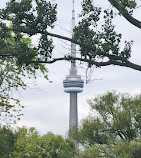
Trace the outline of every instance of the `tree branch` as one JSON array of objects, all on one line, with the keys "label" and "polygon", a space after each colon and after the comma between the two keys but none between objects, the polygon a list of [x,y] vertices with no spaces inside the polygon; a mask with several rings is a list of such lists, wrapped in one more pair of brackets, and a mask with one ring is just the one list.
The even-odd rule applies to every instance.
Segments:
[{"label": "tree branch", "polygon": [[128,13],[128,12],[124,7],[120,7],[122,6],[116,1],[118,0],[108,0],[120,13],[125,19],[135,26],[141,29],[141,21],[140,21],[136,19]]},{"label": "tree branch", "polygon": [[47,61],[31,61],[31,63],[38,63],[36,64],[41,63],[45,63],[50,64],[55,63],[55,62],[64,60],[68,61],[72,61],[76,60],[81,61],[88,63],[92,65],[95,65],[97,67],[101,67],[105,66],[114,65],[125,67],[128,67],[136,70],[141,71],[141,66],[136,64],[132,63],[129,61],[128,60],[124,63],[118,61],[110,60],[106,62],[98,62],[93,59],[89,59],[76,57],[69,56],[65,57],[67,56],[61,58],[57,58]]},{"label": "tree branch", "polygon": [[[78,41],[71,38],[66,37],[61,35],[56,34],[45,31],[36,30],[38,31],[36,33],[33,31],[32,33],[32,30],[25,30],[27,29],[23,30],[24,29],[17,30],[19,29],[4,28],[4,29],[0,31],[0,32],[4,31],[8,31],[11,30],[9,31],[22,32],[30,35],[31,34],[37,34],[37,33],[44,34],[48,36],[54,37],[68,41],[69,41],[85,48],[89,50],[92,50],[94,53],[96,50],[96,48],[94,47],[87,46],[86,44],[78,42]],[[118,56],[106,53],[101,51],[102,52],[100,52],[96,55],[101,56],[107,57],[112,60],[119,60],[125,62],[127,61],[127,59],[120,56]]]},{"label": "tree branch", "polygon": [[[33,63],[46,63],[50,64],[56,62],[56,61],[67,60],[77,60],[86,62],[92,65],[94,65],[98,67],[111,65],[115,65],[127,67],[140,71],[141,71],[141,66],[133,63],[128,60],[127,59],[123,57],[110,54],[103,52],[98,52],[100,53],[96,55],[99,56],[108,57],[109,59],[109,61],[105,62],[97,62],[93,59],[81,58],[74,58],[70,56],[60,58],[56,58],[49,61],[32,61],[28,64]],[[95,47],[91,47],[86,45],[83,43],[81,43],[73,39],[60,35],[52,33],[45,31],[40,31],[38,29],[36,33],[34,31],[34,35],[35,34],[39,33],[44,34],[49,36],[54,37],[65,40],[72,42],[79,45],[79,46],[83,46],[83,47],[93,51],[94,52],[96,51]],[[7,31],[9,30],[18,32],[22,32],[28,34],[32,34],[32,32],[31,30],[27,30],[19,29],[21,30],[16,29],[4,28],[3,31]],[[2,31],[1,29],[0,33]]]},{"label": "tree branch", "polygon": [[0,57],[11,57],[13,55],[5,54],[0,54]]}]

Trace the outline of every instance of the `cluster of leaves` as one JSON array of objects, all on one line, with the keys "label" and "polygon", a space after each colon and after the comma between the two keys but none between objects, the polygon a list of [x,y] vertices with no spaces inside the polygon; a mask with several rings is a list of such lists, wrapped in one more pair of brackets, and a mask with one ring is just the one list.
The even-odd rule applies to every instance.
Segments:
[{"label": "cluster of leaves", "polygon": [[12,130],[10,128],[6,127],[1,127],[0,125],[0,157],[3,158],[7,158],[9,154],[13,149],[14,144],[16,139],[16,137]]},{"label": "cluster of leaves", "polygon": [[[2,131],[2,133],[0,133],[0,151],[0,156],[4,158],[9,156],[9,158],[19,158],[23,157],[36,158],[47,158],[45,157],[54,158],[69,158],[76,154],[76,147],[74,142],[68,138],[64,139],[63,137],[59,135],[55,135],[51,133],[48,133],[44,135],[40,136],[38,132],[33,128],[28,129],[23,127],[24,128],[19,128],[17,132],[14,132],[9,129],[3,128],[1,128],[0,132]],[[8,133],[12,133],[11,135]],[[7,137],[4,136],[8,135],[7,136]],[[4,148],[6,146],[5,150]],[[3,152],[2,149],[4,149]]]},{"label": "cluster of leaves", "polygon": [[[123,66],[132,68],[140,71],[141,67],[140,66],[130,62],[129,59],[131,55],[131,49],[132,41],[130,42],[125,41],[125,45],[122,50],[121,43],[121,35],[115,31],[115,26],[111,23],[114,17],[113,10],[110,9],[102,11],[102,9],[94,6],[91,0],[82,0],[82,12],[80,16],[81,20],[78,25],[74,30],[74,35],[73,39],[68,38],[60,35],[48,32],[48,28],[53,29],[55,24],[57,11],[56,12],[57,5],[52,2],[43,0],[12,0],[6,4],[6,8],[0,10],[0,18],[1,20],[0,25],[4,33],[6,31],[10,29],[6,25],[4,26],[5,21],[9,21],[13,24],[11,30],[13,30],[17,37],[20,38],[21,34],[25,34],[29,36],[40,35],[38,43],[39,44],[30,51],[23,46],[21,47],[26,49],[26,53],[20,53],[20,57],[18,59],[20,63],[26,63],[27,65],[31,63],[40,63],[38,62],[47,63],[51,63],[55,62],[59,60],[66,60],[70,61],[69,55],[67,59],[65,56],[61,58],[52,59],[52,52],[54,47],[52,38],[49,38],[49,36],[64,39],[80,45],[80,52],[81,58],[70,59],[72,60],[78,60],[87,62],[89,67],[95,65],[98,67],[102,66],[115,65]],[[126,18],[129,22],[136,26],[140,28],[140,22],[132,17],[129,13],[127,9],[133,10],[136,5],[136,1],[132,0],[125,0],[127,1],[119,0],[108,0],[112,5],[118,9],[120,14]],[[102,15],[104,18],[104,24],[101,23]]]},{"label": "cluster of leaves", "polygon": [[22,74],[24,77],[24,74],[22,70],[17,67],[19,66],[15,66],[15,64],[14,60],[10,59],[8,59],[4,61],[2,60],[0,60],[0,109],[1,113],[0,114],[0,118],[1,122],[12,123],[14,120],[14,124],[17,119],[20,119],[21,114],[22,115],[21,111],[23,107],[20,103],[19,100],[12,97],[11,94],[12,89],[16,89],[16,90],[20,87],[24,89],[25,89],[26,85],[25,84],[22,80],[21,78]]},{"label": "cluster of leaves", "polygon": [[102,157],[111,158],[118,157],[120,158],[125,157],[137,158],[141,156],[141,138],[140,140],[141,134],[141,95],[137,95],[133,97],[128,94],[118,94],[114,92],[110,92],[99,96],[95,98],[88,101],[89,104],[94,114],[89,116],[83,120],[78,130],[71,134],[80,143],[85,146],[85,150],[81,153],[83,157],[95,157],[97,158]]},{"label": "cluster of leaves", "polygon": [[[83,0],[82,5],[83,10],[80,16],[82,20],[80,21],[78,25],[74,30],[74,39],[85,45],[80,45],[80,50],[82,57],[84,57],[88,59],[99,59],[112,60],[116,61],[116,58],[113,57],[117,56],[119,57],[123,57],[126,59],[130,59],[132,41],[130,42],[125,41],[125,46],[122,51],[121,48],[121,39],[122,35],[118,33],[116,33],[115,28],[116,27],[112,24],[112,20],[114,16],[113,10],[104,10],[104,12],[102,12],[102,9],[94,6],[91,0]],[[102,23],[100,20],[103,13],[104,21],[103,25],[100,24]]]},{"label": "cluster of leaves", "polygon": [[123,12],[123,15],[125,10],[129,12],[131,14],[132,14],[137,5],[137,1],[135,0],[109,0],[109,2],[114,6],[118,6],[116,5],[120,6],[119,10],[119,14],[122,14]]},{"label": "cluster of leaves", "polygon": [[136,1],[134,0],[120,0],[119,3],[120,4],[125,8],[128,8],[132,9],[136,7],[137,5]]},{"label": "cluster of leaves", "polygon": [[[36,71],[40,71],[46,79],[48,79],[47,74],[48,70],[47,69],[44,65],[39,63],[40,64],[31,63],[33,64],[27,64],[32,58],[36,59],[35,55],[37,54],[37,50],[31,46],[31,40],[28,38],[23,37],[22,35],[16,34],[13,31],[9,30],[10,31],[0,32],[0,43],[1,41],[0,48],[0,111],[1,111],[0,115],[0,119],[2,122],[6,122],[10,123],[12,121],[16,122],[17,119],[20,119],[21,114],[22,115],[21,111],[23,107],[20,103],[21,102],[13,97],[12,96],[12,91],[15,90],[17,91],[19,88],[24,89],[26,89],[26,85],[24,81],[24,78],[32,78],[30,77],[36,78]],[[5,27],[7,25],[3,24],[4,28]],[[10,25],[9,28],[12,28],[12,25]],[[1,31],[2,27],[0,27]]]},{"label": "cluster of leaves", "polygon": [[95,145],[90,148],[87,149],[81,152],[80,155],[81,158],[93,158],[91,157],[98,158],[130,158],[128,157],[133,158],[140,158],[141,154],[141,139],[139,138],[140,139],[129,141],[128,140],[122,141],[118,141],[115,146],[114,144],[111,145]]},{"label": "cluster of leaves", "polygon": [[[56,20],[56,9],[57,5],[50,2],[48,2],[44,0],[20,0],[22,1],[10,0],[12,1],[8,2],[6,8],[0,10],[0,17],[1,21],[0,25],[3,29],[3,31],[6,31],[10,29],[5,25],[4,27],[4,20],[9,21],[13,24],[12,25],[11,29],[13,30],[15,34],[17,39],[16,42],[18,41],[17,46],[19,46],[21,51],[19,55],[19,52],[18,55],[23,63],[25,63],[29,64],[31,60],[35,62],[35,56],[38,60],[42,59],[46,60],[51,57],[51,54],[54,46],[52,44],[52,40],[48,38],[49,37],[43,34],[48,30],[45,30],[49,27],[52,28],[54,27],[54,23]],[[41,34],[40,37],[39,41],[38,46],[31,50],[22,42],[23,43],[20,43],[21,35],[21,33],[25,33],[30,36],[35,35],[39,33]],[[26,50],[26,54],[25,51],[23,54],[22,50]],[[18,54],[14,55],[17,56],[17,55]]]}]

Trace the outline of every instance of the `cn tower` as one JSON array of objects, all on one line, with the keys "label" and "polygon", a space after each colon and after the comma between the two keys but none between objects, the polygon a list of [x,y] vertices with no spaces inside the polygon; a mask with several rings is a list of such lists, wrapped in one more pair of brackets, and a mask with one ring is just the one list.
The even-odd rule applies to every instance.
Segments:
[{"label": "cn tower", "polygon": [[[71,63],[70,74],[65,77],[67,78],[63,81],[64,91],[65,92],[70,94],[70,104],[69,121],[69,130],[71,130],[73,128],[77,128],[78,126],[78,117],[77,100],[77,93],[81,93],[83,90],[84,81],[82,80],[80,75],[77,75],[76,62],[74,61],[72,62]],[[72,33],[73,31],[73,30],[75,26],[75,15],[74,4],[74,0],[73,1],[72,18]],[[75,58],[76,56],[76,44],[72,43],[71,44],[71,56]]]}]

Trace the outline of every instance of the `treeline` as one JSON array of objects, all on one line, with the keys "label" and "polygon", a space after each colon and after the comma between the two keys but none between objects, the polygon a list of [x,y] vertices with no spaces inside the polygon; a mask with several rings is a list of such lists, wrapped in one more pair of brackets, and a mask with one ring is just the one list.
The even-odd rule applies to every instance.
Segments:
[{"label": "treeline", "polygon": [[55,135],[51,133],[47,133],[47,134],[41,136],[35,128],[30,128],[28,129],[24,127],[23,128],[19,128],[17,131],[13,131],[13,130],[7,127],[1,127],[0,132],[0,157],[3,158],[68,158],[73,157],[76,153],[76,146],[74,142],[68,138],[66,138],[66,139],[59,135]]},{"label": "treeline", "polygon": [[15,132],[13,129],[6,127],[0,127],[0,157],[3,158],[103,158],[141,158],[141,95],[136,95],[132,96],[128,94],[119,94],[115,92],[109,92],[98,96],[93,99],[87,101],[91,108],[91,114],[88,115],[87,118],[83,119],[79,126],[78,130],[74,129],[68,133],[68,137],[65,138],[59,135],[56,135],[52,133],[48,133],[44,135],[40,135],[38,131],[34,128],[18,128]]}]

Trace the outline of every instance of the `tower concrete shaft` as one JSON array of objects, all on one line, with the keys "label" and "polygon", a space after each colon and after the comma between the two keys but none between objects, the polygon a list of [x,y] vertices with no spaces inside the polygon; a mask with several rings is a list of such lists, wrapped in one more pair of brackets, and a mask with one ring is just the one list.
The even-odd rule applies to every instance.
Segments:
[{"label": "tower concrete shaft", "polygon": [[72,92],[74,93],[70,93],[70,107],[69,122],[69,130],[73,128],[77,128],[78,122],[78,116],[77,101],[77,93],[76,93]]}]

